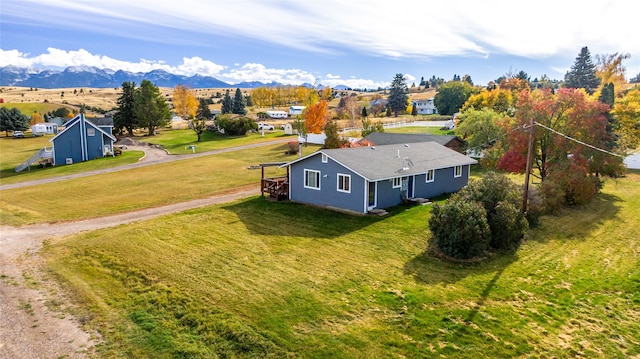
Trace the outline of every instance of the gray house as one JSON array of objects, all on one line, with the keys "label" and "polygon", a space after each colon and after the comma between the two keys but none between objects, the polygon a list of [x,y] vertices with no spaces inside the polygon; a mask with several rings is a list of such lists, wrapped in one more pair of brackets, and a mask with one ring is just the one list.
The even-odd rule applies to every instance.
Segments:
[{"label": "gray house", "polygon": [[288,197],[291,201],[364,214],[374,209],[382,209],[400,204],[403,200],[413,198],[429,198],[443,194],[456,192],[468,184],[470,165],[478,163],[475,160],[435,142],[422,142],[409,144],[337,149],[324,149],[283,165],[288,167]]},{"label": "gray house", "polygon": [[65,128],[49,141],[53,143],[53,157],[54,165],[68,164],[86,161],[112,153],[113,149],[113,145],[116,139],[112,134],[113,120],[109,117],[92,119],[90,120],[85,118],[84,114],[80,114],[65,123]]}]

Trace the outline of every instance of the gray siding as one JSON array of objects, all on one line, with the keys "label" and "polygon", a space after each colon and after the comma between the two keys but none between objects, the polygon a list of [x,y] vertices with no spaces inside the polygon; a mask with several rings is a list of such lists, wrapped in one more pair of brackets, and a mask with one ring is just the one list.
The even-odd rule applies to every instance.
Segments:
[{"label": "gray siding", "polygon": [[[290,170],[290,200],[296,202],[304,203],[321,206],[328,206],[346,209],[362,213],[366,213],[366,190],[365,185],[366,181],[360,176],[338,164],[329,158],[327,163],[322,163],[322,155],[318,154],[300,162],[292,164]],[[320,171],[320,190],[310,189],[304,187],[304,169]],[[351,181],[350,193],[339,192],[337,189],[338,174],[350,175]]]}]

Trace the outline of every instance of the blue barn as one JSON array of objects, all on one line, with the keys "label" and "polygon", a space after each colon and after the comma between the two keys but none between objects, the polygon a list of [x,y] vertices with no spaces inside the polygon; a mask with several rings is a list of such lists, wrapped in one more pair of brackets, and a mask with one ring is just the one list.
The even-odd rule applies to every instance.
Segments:
[{"label": "blue barn", "polygon": [[283,165],[288,167],[288,197],[291,201],[363,214],[375,209],[383,209],[397,205],[408,199],[419,198],[429,198],[443,194],[457,192],[468,184],[471,164],[477,164],[476,160],[435,142],[410,143],[409,144],[337,149],[323,149],[311,154]]},{"label": "blue barn", "polygon": [[113,145],[116,139],[112,134],[113,122],[111,117],[91,119],[91,120],[85,118],[84,114],[80,114],[65,123],[65,128],[49,141],[53,144],[53,155],[54,165],[69,164],[85,161],[113,154]]}]

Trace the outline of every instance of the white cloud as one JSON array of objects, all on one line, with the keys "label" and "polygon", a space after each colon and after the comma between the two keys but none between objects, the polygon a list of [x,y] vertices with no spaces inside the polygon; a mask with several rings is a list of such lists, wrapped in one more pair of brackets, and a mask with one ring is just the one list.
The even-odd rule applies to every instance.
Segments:
[{"label": "white cloud", "polygon": [[[55,16],[43,17],[35,11],[24,11],[41,7],[81,13],[110,21],[156,25],[171,29],[183,29],[198,33],[213,35],[230,34],[286,46],[300,50],[321,52],[350,51],[394,58],[470,55],[482,57],[492,53],[542,58],[561,52],[575,53],[581,46],[589,46],[596,53],[627,52],[640,54],[640,43],[632,34],[636,33],[634,21],[624,20],[624,15],[629,13],[629,3],[623,0],[604,0],[588,6],[575,1],[539,0],[532,2],[517,2],[502,0],[483,2],[468,0],[453,0],[442,2],[400,0],[391,2],[387,0],[354,1],[346,2],[338,0],[312,1],[263,1],[253,0],[218,2],[208,2],[197,0],[166,1],[146,0],[75,1],[59,0],[8,0],[2,10],[14,16],[32,16],[39,21],[57,21]],[[84,21],[68,21],[65,26],[92,27],[97,31],[122,33],[118,26],[103,26],[99,20],[92,25]]]},{"label": "white cloud", "polygon": [[355,79],[343,80],[337,75],[327,74],[325,79],[318,78],[311,73],[300,69],[282,69],[268,68],[262,64],[250,63],[234,67],[227,71],[227,67],[199,57],[183,58],[181,63],[177,65],[172,65],[160,60],[153,60],[141,59],[137,62],[122,61],[106,56],[92,54],[84,49],[69,51],[53,48],[48,48],[47,53],[34,56],[15,50],[6,50],[0,49],[0,67],[11,65],[23,67],[62,69],[71,66],[85,65],[102,69],[121,70],[133,72],[147,72],[160,69],[175,74],[189,76],[197,74],[204,76],[210,76],[232,84],[241,82],[258,81],[266,83],[276,82],[288,85],[299,85],[305,83],[313,84],[318,80],[323,80],[322,84],[330,86],[345,85],[356,88],[372,88],[383,87],[387,84],[364,79]]}]

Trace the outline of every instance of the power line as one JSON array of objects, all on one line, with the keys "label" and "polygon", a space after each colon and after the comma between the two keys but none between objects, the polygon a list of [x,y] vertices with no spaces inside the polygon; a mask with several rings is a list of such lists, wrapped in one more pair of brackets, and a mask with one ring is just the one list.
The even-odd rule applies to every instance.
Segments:
[{"label": "power line", "polygon": [[[568,139],[572,141],[576,142],[585,146],[604,153],[614,156],[619,157],[624,159],[626,157],[621,155],[605,150],[584,142],[571,137],[539,123],[534,121],[533,122],[534,124],[544,128],[552,132]],[[530,126],[525,126],[528,127]]]}]

